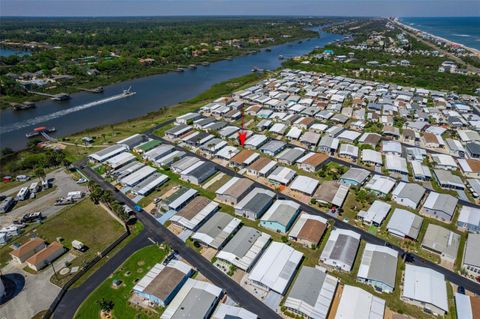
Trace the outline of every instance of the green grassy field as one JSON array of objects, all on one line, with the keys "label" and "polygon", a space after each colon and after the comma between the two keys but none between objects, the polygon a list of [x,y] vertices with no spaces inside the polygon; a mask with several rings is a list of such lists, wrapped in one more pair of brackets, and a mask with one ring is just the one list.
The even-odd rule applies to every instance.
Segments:
[{"label": "green grassy field", "polygon": [[[28,227],[25,232],[13,242],[22,244],[29,240],[33,234],[50,242],[57,240],[59,237],[63,239],[62,244],[71,250],[71,242],[76,239],[84,243],[89,248],[85,253],[75,252],[78,257],[73,260],[72,266],[81,266],[84,262],[93,258],[98,252],[102,250],[119,237],[124,232],[123,227],[106,212],[102,207],[94,205],[89,199],[85,199],[75,205],[64,208],[59,214],[47,220],[42,224],[34,224]],[[2,266],[10,260],[9,252],[13,250],[8,246],[3,246],[0,250],[0,261]],[[69,276],[60,276],[59,274],[57,284],[64,284],[69,278]]]},{"label": "green grassy field", "polygon": [[[114,305],[112,313],[114,318],[122,319],[139,318],[137,319],[158,318],[159,314],[152,312],[148,312],[138,307],[131,306],[127,301],[131,296],[131,291],[134,286],[136,281],[140,279],[157,263],[161,262],[168,253],[168,249],[162,249],[156,246],[152,245],[139,250],[128,259],[106,280],[85,300],[76,313],[75,318],[80,319],[91,319],[100,317],[100,308],[96,302],[102,298],[113,301]],[[122,284],[117,288],[112,287],[113,280],[121,280]]]}]

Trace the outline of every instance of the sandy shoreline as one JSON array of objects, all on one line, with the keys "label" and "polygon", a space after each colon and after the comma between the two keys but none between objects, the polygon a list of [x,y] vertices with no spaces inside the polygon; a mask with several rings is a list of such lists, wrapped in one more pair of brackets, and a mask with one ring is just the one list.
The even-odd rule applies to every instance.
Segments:
[{"label": "sandy shoreline", "polygon": [[452,41],[447,39],[427,32],[413,27],[401,22],[397,17],[393,21],[397,24],[406,29],[413,32],[422,34],[426,35],[432,39],[442,42],[443,42],[447,45],[454,47],[460,47],[466,50],[479,57],[480,57],[480,50],[470,47],[467,46],[463,44]]}]

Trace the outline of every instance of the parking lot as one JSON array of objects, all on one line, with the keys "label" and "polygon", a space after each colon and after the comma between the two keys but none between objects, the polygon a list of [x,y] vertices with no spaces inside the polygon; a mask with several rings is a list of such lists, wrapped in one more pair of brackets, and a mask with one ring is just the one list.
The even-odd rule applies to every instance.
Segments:
[{"label": "parking lot", "polygon": [[[13,209],[9,212],[0,216],[0,226],[2,227],[11,224],[14,220],[21,219],[21,217],[27,213],[39,211],[46,217],[53,215],[59,212],[64,206],[54,206],[56,199],[66,196],[68,192],[77,191],[81,191],[85,192],[87,189],[86,184],[77,184],[70,175],[65,172],[63,168],[50,172],[45,179],[53,179],[53,184],[56,188],[51,192],[34,200],[27,204],[18,208],[13,207]],[[21,187],[27,187],[34,181],[32,180],[29,181],[5,192],[2,194],[9,196],[15,196],[15,195]]]}]

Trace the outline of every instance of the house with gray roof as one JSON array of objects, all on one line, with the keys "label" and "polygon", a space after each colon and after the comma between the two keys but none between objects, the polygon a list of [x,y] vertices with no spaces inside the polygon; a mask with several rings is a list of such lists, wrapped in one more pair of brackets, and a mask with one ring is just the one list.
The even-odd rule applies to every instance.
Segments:
[{"label": "house with gray roof", "polygon": [[320,257],[320,261],[329,266],[345,271],[350,272],[353,265],[358,251],[361,236],[358,233],[348,230],[336,228],[332,230],[325,246]]},{"label": "house with gray roof", "polygon": [[457,198],[451,195],[434,192],[432,190],[429,194],[421,210],[422,213],[439,219],[443,221],[450,222],[452,219],[455,212],[456,206],[458,202]]},{"label": "house with gray roof", "polygon": [[296,148],[290,148],[286,149],[278,155],[277,154],[276,160],[277,158],[278,162],[283,163],[288,165],[292,165],[301,157],[306,153],[305,149],[298,147],[294,147]]},{"label": "house with gray roof", "polygon": [[398,252],[388,247],[367,243],[364,250],[361,262],[357,275],[357,280],[364,283],[371,285],[378,291],[390,293],[394,291],[398,257]]},{"label": "house with gray roof", "polygon": [[422,242],[422,247],[426,249],[434,252],[440,255],[444,259],[450,262],[455,262],[455,258],[456,259],[461,237],[460,235],[450,230],[435,224],[429,224],[428,226]]},{"label": "house with gray roof", "polygon": [[262,217],[260,221],[261,226],[276,232],[287,233],[290,228],[293,224],[297,217],[300,211],[300,205],[294,201],[288,200],[276,200],[273,204]]},{"label": "house with gray roof", "polygon": [[467,206],[462,206],[459,215],[457,222],[458,227],[461,228],[465,229],[469,232],[476,233],[480,233],[480,209],[475,207]]},{"label": "house with gray roof", "polygon": [[209,162],[199,161],[186,170],[182,171],[181,175],[181,179],[193,183],[191,184],[199,185],[212,176],[216,173],[217,169],[215,165]]},{"label": "house with gray roof", "polygon": [[466,270],[472,276],[476,277],[480,275],[480,254],[478,253],[480,250],[480,234],[469,234],[467,239],[462,268]]},{"label": "house with gray roof", "polygon": [[256,229],[251,227],[243,226],[221,250],[216,256],[219,261],[228,265],[233,265],[247,272],[255,263],[264,250],[268,245],[271,239],[271,236]]},{"label": "house with gray roof", "polygon": [[421,227],[423,223],[423,218],[413,213],[403,209],[396,208],[393,213],[387,225],[388,232],[396,236],[403,238],[409,238],[413,240],[417,240]]},{"label": "house with gray roof", "polygon": [[288,311],[306,318],[319,319],[325,319],[328,317],[338,284],[338,279],[317,268],[304,266],[300,270],[295,282],[292,287],[284,303],[284,306]]},{"label": "house with gray roof", "polygon": [[212,313],[223,294],[223,290],[220,288],[210,283],[189,278],[179,291],[160,317],[162,319],[182,319],[191,317],[193,313],[198,318],[208,318]]},{"label": "house with gray roof", "polygon": [[285,149],[287,144],[285,142],[277,140],[271,140],[265,144],[258,149],[265,154],[273,157]]},{"label": "house with gray roof", "polygon": [[342,184],[355,186],[360,185],[362,185],[367,179],[370,175],[369,171],[364,169],[352,167],[340,177],[340,181]]},{"label": "house with gray roof", "polygon": [[249,179],[245,178],[234,177],[229,180],[216,191],[216,200],[226,203],[230,205],[235,205],[249,193],[254,187],[254,183]]},{"label": "house with gray roof", "polygon": [[170,129],[165,132],[165,136],[171,139],[175,139],[180,137],[185,134],[191,131],[192,129],[192,127],[188,125],[183,124],[179,124]]},{"label": "house with gray roof", "polygon": [[318,147],[318,151],[326,153],[330,155],[333,155],[337,150],[339,146],[339,139],[325,135],[324,135],[320,141]]},{"label": "house with gray roof", "polygon": [[276,196],[274,192],[270,190],[262,188],[257,187],[248,193],[235,207],[235,214],[254,220],[261,218],[265,212],[266,212],[273,202]]},{"label": "house with gray roof", "polygon": [[400,182],[395,188],[392,193],[392,199],[397,203],[401,205],[416,209],[425,194],[426,190],[423,186],[415,183],[410,183]]},{"label": "house with gray roof", "polygon": [[221,212],[217,212],[208,220],[193,234],[192,239],[196,240],[205,245],[213,248],[218,250],[225,244],[227,240],[233,233],[237,231],[241,224],[240,220],[226,213]]},{"label": "house with gray roof", "polygon": [[434,176],[439,185],[443,188],[448,189],[455,189],[462,190],[466,187],[465,186],[462,180],[459,176],[452,173],[451,171],[442,169],[434,169],[433,172],[434,172]]}]

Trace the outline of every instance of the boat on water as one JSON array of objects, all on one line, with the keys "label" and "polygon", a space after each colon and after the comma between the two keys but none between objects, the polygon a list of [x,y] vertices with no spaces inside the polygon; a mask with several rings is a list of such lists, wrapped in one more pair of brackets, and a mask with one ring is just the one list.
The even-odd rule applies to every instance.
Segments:
[{"label": "boat on water", "polygon": [[191,64],[190,63],[189,68],[193,70],[196,69],[197,69],[197,66],[195,64]]},{"label": "boat on water", "polygon": [[282,59],[283,61],[284,57],[283,55],[279,55],[278,57],[281,61]]},{"label": "boat on water", "polygon": [[253,67],[251,71],[254,72],[264,72],[264,69],[256,67]]},{"label": "boat on water", "polygon": [[178,68],[177,67],[176,72],[181,72],[179,73],[186,71],[182,68]]},{"label": "boat on water", "polygon": [[271,52],[272,51],[271,48],[266,48],[265,51],[267,52]]},{"label": "boat on water", "polygon": [[61,93],[54,95],[50,98],[55,101],[60,101],[69,100],[71,98],[69,94],[67,93]]},{"label": "boat on water", "polygon": [[47,127],[41,126],[43,127],[38,127],[36,128],[31,132],[25,134],[26,137],[29,138],[39,136],[43,133],[52,133],[56,131],[56,128],[54,127]]},{"label": "boat on water", "polygon": [[124,90],[123,91],[122,95],[125,97],[135,95],[136,93],[136,92],[131,90],[131,85],[128,89]]},{"label": "boat on water", "polygon": [[35,108],[36,106],[34,102],[30,102],[26,101],[28,102],[18,103],[11,103],[11,106],[14,111],[26,110],[28,109]]},{"label": "boat on water", "polygon": [[211,64],[208,62],[202,62],[201,64],[204,66],[208,66]]}]

